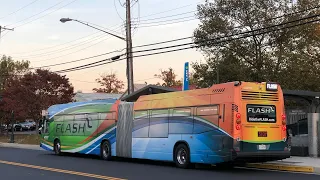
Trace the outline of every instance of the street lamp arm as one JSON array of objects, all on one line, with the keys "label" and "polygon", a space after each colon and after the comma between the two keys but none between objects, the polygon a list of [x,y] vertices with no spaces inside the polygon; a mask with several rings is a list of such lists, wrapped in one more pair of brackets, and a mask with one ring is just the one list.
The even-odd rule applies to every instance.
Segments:
[{"label": "street lamp arm", "polygon": [[102,29],[100,29],[89,24],[78,20],[73,19],[73,21],[76,21],[80,23],[90,27],[98,30],[104,32],[108,34],[116,37],[125,41],[126,41],[126,39],[117,35],[114,34],[106,31]]}]

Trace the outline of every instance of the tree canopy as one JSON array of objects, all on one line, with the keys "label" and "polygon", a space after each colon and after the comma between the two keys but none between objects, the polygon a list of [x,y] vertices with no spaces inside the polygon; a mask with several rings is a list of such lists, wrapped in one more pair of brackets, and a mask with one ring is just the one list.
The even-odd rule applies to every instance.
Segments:
[{"label": "tree canopy", "polygon": [[[320,13],[319,8],[312,8],[320,5],[320,1],[310,0],[299,0],[295,1],[287,0],[243,0],[239,1],[229,0],[215,0],[198,6],[198,11],[197,15],[201,22],[198,28],[194,32],[194,42],[198,45],[199,49],[205,56],[207,62],[203,64],[196,62],[191,65],[195,71],[194,76],[199,87],[207,87],[212,85],[212,84],[238,80],[247,81],[270,81],[279,82],[283,88],[290,89],[294,89],[320,91],[320,32],[318,23],[310,23],[303,25],[296,24],[307,22],[315,19],[312,18],[281,26],[286,27],[290,25],[297,25],[296,27],[292,28],[286,28],[279,30],[279,28],[268,28],[275,25],[297,20]],[[217,38],[245,32],[250,32],[248,37],[234,36],[236,39],[224,38],[217,39]],[[266,28],[272,32],[264,33]]]},{"label": "tree canopy", "polygon": [[159,78],[163,81],[162,85],[161,83],[157,83],[157,85],[159,85],[167,87],[178,86],[182,85],[182,81],[181,80],[177,80],[177,76],[172,68],[171,67],[167,69],[169,70],[160,70],[160,74],[155,74],[154,77]]},{"label": "tree canopy", "polygon": [[36,69],[35,72],[28,72],[21,76],[13,76],[9,79],[3,92],[3,99],[1,105],[1,109],[8,115],[10,115],[11,111],[14,111],[15,117],[19,120],[23,120],[26,118],[31,118],[38,121],[41,116],[41,110],[47,109],[50,105],[72,102],[74,94],[74,90],[73,86],[69,83],[69,79],[56,73],[51,72],[47,70]]},{"label": "tree canopy", "polygon": [[100,84],[101,87],[99,88],[94,88],[93,91],[99,93],[121,93],[122,88],[123,90],[124,85],[123,81],[119,80],[116,74],[114,73],[108,73],[110,74],[101,75],[101,77],[97,79],[96,80],[97,83]]}]

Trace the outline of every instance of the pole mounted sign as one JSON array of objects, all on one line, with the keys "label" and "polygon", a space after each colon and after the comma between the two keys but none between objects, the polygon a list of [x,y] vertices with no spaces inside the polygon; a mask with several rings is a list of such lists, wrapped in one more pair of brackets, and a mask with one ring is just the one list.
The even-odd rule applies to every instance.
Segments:
[{"label": "pole mounted sign", "polygon": [[47,116],[48,114],[47,110],[42,110],[41,116],[42,115],[43,116]]},{"label": "pole mounted sign", "polygon": [[183,87],[183,91],[188,90],[189,90],[189,64],[187,61],[184,66],[184,72]]}]

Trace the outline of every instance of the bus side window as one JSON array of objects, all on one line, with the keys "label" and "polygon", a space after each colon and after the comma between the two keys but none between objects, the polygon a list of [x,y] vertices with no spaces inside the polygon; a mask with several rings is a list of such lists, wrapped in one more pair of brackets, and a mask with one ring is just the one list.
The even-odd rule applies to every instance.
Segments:
[{"label": "bus side window", "polygon": [[134,114],[133,131],[133,135],[132,133],[133,138],[148,138],[149,136],[149,124],[150,122],[148,110],[138,110],[140,111],[135,111]]},{"label": "bus side window", "polygon": [[176,108],[170,109],[169,124],[169,134],[192,134],[193,130],[193,116],[191,112],[191,107],[178,107],[180,108]]},{"label": "bus side window", "polygon": [[168,122],[169,118],[169,110],[167,109],[160,109],[158,110],[152,110],[151,113],[150,120],[149,137],[154,138],[164,138],[168,137],[169,126]]}]

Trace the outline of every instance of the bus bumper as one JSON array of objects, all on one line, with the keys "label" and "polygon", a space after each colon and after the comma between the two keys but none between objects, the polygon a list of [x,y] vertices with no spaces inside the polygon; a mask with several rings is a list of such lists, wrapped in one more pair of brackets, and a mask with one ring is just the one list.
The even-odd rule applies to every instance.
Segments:
[{"label": "bus bumper", "polygon": [[257,152],[234,152],[233,156],[235,161],[248,162],[254,163],[255,162],[262,162],[280,160],[290,158],[291,154],[290,151],[261,151]]}]

